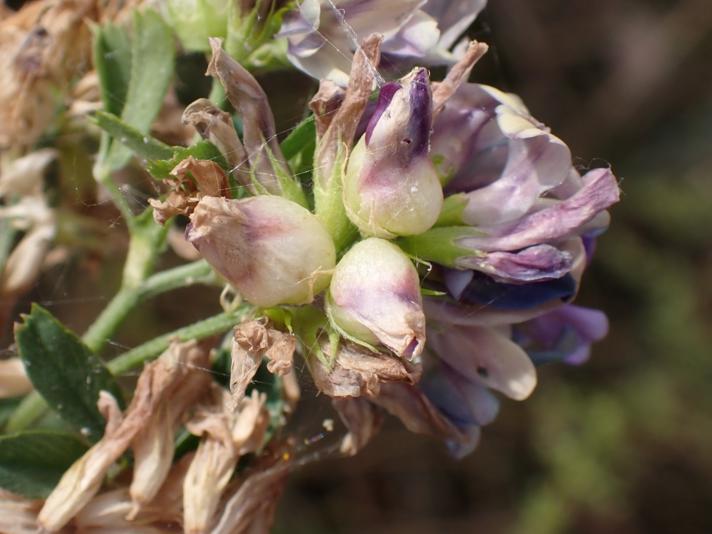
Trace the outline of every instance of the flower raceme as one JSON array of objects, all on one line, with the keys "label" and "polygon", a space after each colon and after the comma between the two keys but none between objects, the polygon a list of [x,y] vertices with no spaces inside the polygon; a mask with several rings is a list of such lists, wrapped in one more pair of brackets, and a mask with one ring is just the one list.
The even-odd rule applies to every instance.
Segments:
[{"label": "flower raceme", "polygon": [[[232,175],[248,196],[235,200],[224,187],[209,189],[210,181],[190,172],[196,187],[181,186],[180,213],[191,217],[185,236],[248,303],[261,308],[281,307],[236,328],[231,386],[238,402],[264,359],[270,372],[277,372],[271,347],[283,340],[285,373],[296,350],[305,354],[316,388],[375,423],[384,410],[398,417],[410,430],[443,438],[458,457],[474,449],[482,428],[496,417],[498,402],[493,391],[519,401],[529,397],[537,383],[536,365],[557,359],[575,363],[585,359],[592,343],[605,335],[606,320],[600,312],[565,306],[575,298],[594,240],[609,224],[606,209],[619,199],[618,183],[610,169],[593,169],[582,175],[574,168],[568,147],[532,116],[519,98],[486,86],[465,82],[474,64],[488,48],[473,41],[442,82],[431,83],[427,69],[418,66],[398,80],[380,84],[377,70],[383,37],[372,34],[355,57],[346,91],[324,79],[311,103],[317,132],[312,190],[297,182],[275,139],[274,121],[266,96],[255,80],[214,41],[210,72],[220,80],[244,124],[244,148],[227,115],[204,100],[192,104],[184,116],[204,138],[215,143],[232,166],[219,181]],[[348,428],[361,447],[372,433]],[[374,84],[379,85],[377,99],[368,102]],[[186,178],[176,170],[172,175],[183,185]]]}]

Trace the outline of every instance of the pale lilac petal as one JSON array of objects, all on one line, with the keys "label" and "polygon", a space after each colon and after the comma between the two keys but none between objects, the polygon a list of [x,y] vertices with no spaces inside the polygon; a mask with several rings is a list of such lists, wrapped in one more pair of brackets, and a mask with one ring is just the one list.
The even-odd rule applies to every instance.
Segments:
[{"label": "pale lilac petal", "polygon": [[493,183],[480,189],[467,193],[468,201],[463,218],[469,225],[490,225],[512,221],[529,212],[540,195],[563,181],[571,164],[571,157],[568,147],[556,137],[541,131],[539,135],[523,139],[514,138],[509,142],[507,161],[500,177]]},{"label": "pale lilac petal", "polygon": [[458,267],[465,269],[474,269],[485,273],[500,281],[515,283],[535,282],[561,278],[570,271],[573,261],[572,254],[549,245],[544,244],[530,247],[518,252],[493,252],[463,257],[457,260]]},{"label": "pale lilac petal", "polygon": [[566,179],[571,168],[571,155],[567,146],[529,115],[528,111],[519,98],[484,85],[466,84],[459,89],[447,103],[435,122],[432,140],[433,154],[446,160],[449,166],[442,170],[448,176],[457,171],[448,185],[449,192],[466,192],[468,201],[463,218],[468,224],[491,226],[515,220],[530,211],[542,194],[562,184]]},{"label": "pale lilac petal", "polygon": [[454,299],[459,300],[461,296],[474,277],[474,272],[471,270],[462,270],[445,268],[443,274],[444,281],[449,293]]},{"label": "pale lilac petal", "polygon": [[[565,278],[542,283],[559,285],[559,290],[551,292],[551,299],[543,301],[539,299],[533,305],[524,298],[510,298],[520,289],[527,290],[527,285],[509,285],[501,294],[508,297],[502,300],[493,297],[489,300],[471,301],[472,291],[470,284],[480,283],[480,279],[487,276],[471,271],[467,280],[453,280],[460,283],[454,286],[450,270],[444,270],[444,280],[452,297],[462,302],[457,302],[441,297],[427,297],[422,300],[428,323],[432,321],[448,324],[468,326],[497,326],[521,323],[542,315],[558,307],[574,298],[586,265],[586,254],[581,238],[574,238],[560,246],[561,250],[569,252],[573,259],[571,270]],[[565,282],[570,283],[572,278],[574,283],[568,288]],[[496,284],[491,279],[490,284]],[[452,284],[453,290],[449,290]]]},{"label": "pale lilac petal", "polygon": [[440,36],[440,32],[438,28],[438,21],[421,11],[417,11],[401,29],[398,33],[384,43],[383,53],[392,56],[397,56],[419,58],[427,55],[438,43]]},{"label": "pale lilac petal", "polygon": [[448,325],[440,331],[429,330],[429,343],[431,348],[451,367],[468,380],[499,391],[516,400],[523,400],[531,394],[537,383],[536,371],[528,355],[505,335],[491,328]]},{"label": "pale lilac petal", "polygon": [[472,23],[480,12],[486,7],[487,0],[428,0],[423,10],[437,20],[441,34],[438,44],[439,49],[450,49],[458,39],[468,28]]},{"label": "pale lilac petal", "polygon": [[499,400],[486,388],[477,383],[467,380],[454,369],[443,362],[438,360],[431,369],[426,371],[421,381],[420,386],[432,403],[441,411],[457,426],[462,429],[474,426],[483,426],[492,422],[496,417],[499,410]]},{"label": "pale lilac petal", "polygon": [[461,240],[462,246],[489,251],[511,251],[538,244],[565,238],[576,232],[579,228],[598,214],[619,200],[619,190],[617,180],[609,169],[595,169],[583,176],[584,186],[572,197],[524,217],[513,224],[506,224],[491,228],[478,228],[489,235],[485,237],[468,237]]}]

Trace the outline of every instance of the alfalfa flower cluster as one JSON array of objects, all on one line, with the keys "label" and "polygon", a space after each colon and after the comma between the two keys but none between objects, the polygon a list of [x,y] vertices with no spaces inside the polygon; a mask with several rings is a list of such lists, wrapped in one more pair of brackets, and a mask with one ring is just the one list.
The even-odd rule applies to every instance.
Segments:
[{"label": "alfalfa flower cluster", "polygon": [[[79,343],[48,312],[36,308],[15,331],[20,357],[3,363],[8,378],[0,385],[15,395],[34,389],[67,421],[101,422],[81,429],[90,442],[41,503],[3,492],[0,507],[9,514],[6,529],[38,525],[46,531],[59,531],[69,523],[83,531],[118,529],[146,532],[168,523],[190,532],[258,532],[268,529],[287,474],[296,467],[293,439],[283,433],[286,420],[298,408],[300,382],[309,381],[330,400],[347,431],[339,443],[341,454],[355,455],[378,431],[387,413],[401,420],[408,430],[440,438],[457,458],[474,451],[483,427],[495,420],[501,396],[524,401],[537,385],[537,365],[554,361],[580,365],[609,328],[603,312],[572,305],[599,236],[609,224],[608,208],[619,200],[618,183],[610,168],[577,169],[568,146],[532,115],[518,96],[468,80],[489,46],[461,37],[485,5],[485,0],[305,0],[301,2],[168,0],[159,12],[134,15],[134,35],[123,36],[114,25],[126,12],[106,12],[97,18],[106,25],[94,35],[95,72],[85,72],[86,101],[68,94],[77,115],[98,109],[95,120],[104,132],[93,173],[126,219],[131,237],[121,291]],[[32,116],[33,128],[0,174],[1,214],[26,233],[6,263],[0,289],[16,297],[34,283],[54,238],[60,210],[50,209],[40,187],[22,190],[15,172],[32,162],[34,179],[62,149],[31,150],[49,118]],[[137,303],[158,293],[197,283],[221,285],[223,313],[137,347],[103,368],[93,355]],[[148,64],[161,54],[173,61],[173,34],[187,51],[206,52],[214,92],[183,107],[166,97],[169,77],[160,89],[140,93],[129,83],[122,102],[92,97],[92,91],[107,95],[105,84],[142,71],[135,53],[127,71],[115,57],[132,38]],[[102,383],[79,416],[61,405],[44,381],[35,338],[49,333],[76,352],[76,361],[93,362],[91,380]],[[284,68],[287,62],[320,81],[306,117],[281,144],[268,96],[252,73],[263,68]],[[136,215],[111,176],[129,162],[132,149],[161,187],[143,214]],[[159,108],[180,116],[189,147],[169,145],[150,137],[149,127]],[[196,262],[151,276],[157,255],[167,243]],[[143,365],[129,406],[123,410],[120,388],[110,376]],[[222,357],[230,379],[223,385],[206,372]],[[17,429],[28,426],[33,401],[10,421]],[[148,85],[165,74],[159,70],[139,78]],[[441,81],[430,78],[433,66],[447,67]],[[275,388],[264,392],[255,387],[257,375]],[[120,475],[130,464],[121,459],[131,450],[130,477]],[[230,332],[211,347],[211,335]],[[110,490],[104,490],[107,474],[113,476]]]}]

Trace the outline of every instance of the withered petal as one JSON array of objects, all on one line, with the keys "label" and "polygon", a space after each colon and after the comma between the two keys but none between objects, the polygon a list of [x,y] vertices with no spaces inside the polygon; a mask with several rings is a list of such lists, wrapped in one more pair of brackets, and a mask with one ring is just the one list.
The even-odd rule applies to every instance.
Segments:
[{"label": "withered petal", "polygon": [[366,398],[332,398],[332,404],[348,431],[342,440],[340,448],[340,453],[350,456],[357,454],[379,432],[383,422],[383,414],[381,409]]}]

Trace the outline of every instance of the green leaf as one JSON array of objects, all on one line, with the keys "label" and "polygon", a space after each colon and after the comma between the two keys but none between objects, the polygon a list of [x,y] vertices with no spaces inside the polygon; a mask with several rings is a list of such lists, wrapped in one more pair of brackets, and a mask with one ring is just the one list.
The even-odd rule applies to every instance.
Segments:
[{"label": "green leaf", "polygon": [[208,160],[213,160],[225,170],[229,170],[229,166],[220,152],[213,144],[205,140],[201,140],[189,147],[172,147],[172,153],[162,158],[149,161],[147,165],[147,169],[152,176],[159,179],[164,179],[168,177],[175,166],[188,157],[192,156],[197,159]]},{"label": "green leaf", "polygon": [[80,457],[86,452],[87,446],[78,436],[69,433],[41,430],[43,431],[30,431],[0,437],[0,487],[28,498],[45,498],[51,493],[65,471]]},{"label": "green leaf", "polygon": [[315,121],[313,114],[309,116],[296,125],[285,139],[281,143],[281,149],[286,160],[290,160],[301,152],[306,151],[313,152],[316,141]]},{"label": "green leaf", "polygon": [[105,111],[118,115],[124,107],[129,84],[132,58],[130,36],[124,28],[109,23],[103,26],[94,27],[93,56],[93,61],[98,73],[101,96]]},{"label": "green leaf", "polygon": [[174,151],[171,147],[148,135],[143,134],[120,119],[116,115],[102,111],[97,111],[93,118],[95,123],[113,138],[121,143],[136,155],[148,159],[158,160],[167,159],[173,157]]},{"label": "green leaf", "polygon": [[97,401],[101,390],[109,391],[121,404],[122,400],[121,390],[112,375],[97,356],[72,333],[47,311],[37,304],[33,304],[31,314],[24,316],[24,322],[15,326],[15,339],[29,378],[37,391],[58,414],[66,421],[94,440],[100,438],[103,433],[105,422],[97,407]]},{"label": "green leaf", "polygon": [[[142,134],[146,134],[160,109],[172,77],[174,66],[174,44],[171,30],[156,11],[148,9],[141,12],[134,11],[133,28],[131,43],[131,67],[125,102],[120,115],[122,121]],[[102,155],[102,164],[109,169],[117,169],[126,164],[131,155],[131,151],[120,143],[104,143],[104,151]],[[102,93],[111,89],[104,87]]]}]

